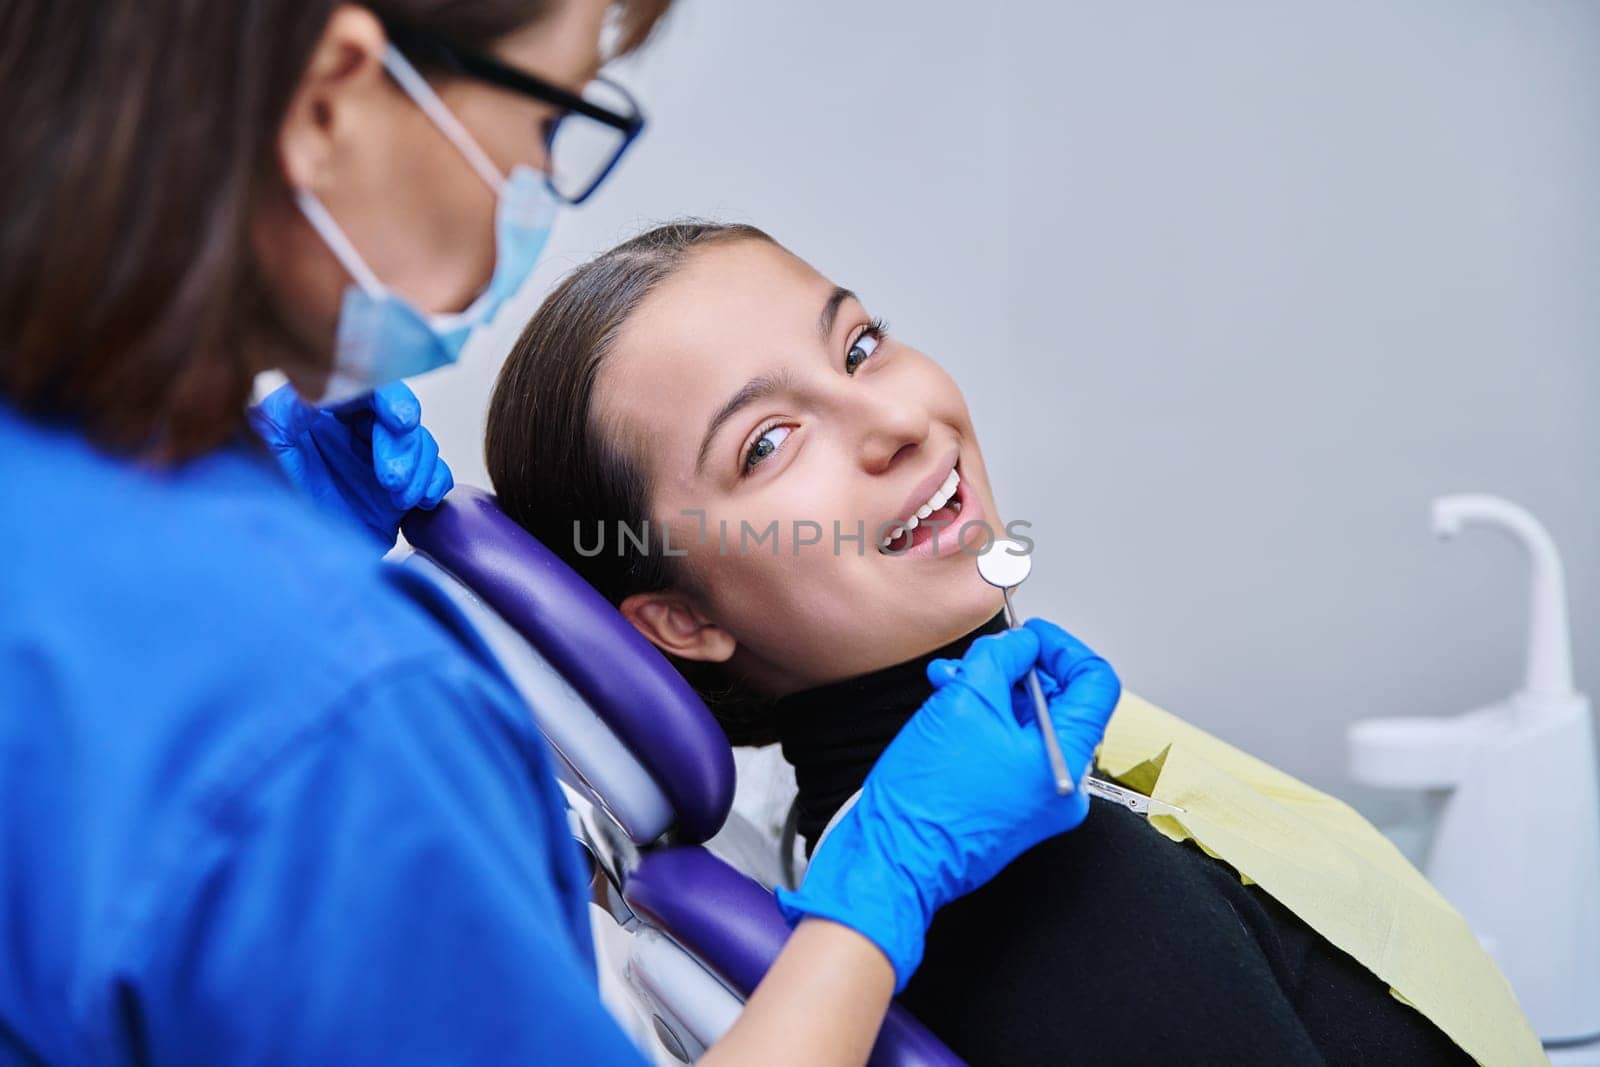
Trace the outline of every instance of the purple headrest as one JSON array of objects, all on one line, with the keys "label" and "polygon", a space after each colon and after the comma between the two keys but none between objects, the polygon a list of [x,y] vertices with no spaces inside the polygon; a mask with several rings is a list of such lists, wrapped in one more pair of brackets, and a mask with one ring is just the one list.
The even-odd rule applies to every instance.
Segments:
[{"label": "purple headrest", "polygon": [[[626,902],[710,967],[728,986],[747,998],[777,957],[790,932],[770,892],[700,847],[678,847],[646,853],[623,887]],[[872,1067],[959,1067],[963,1062],[899,1005],[891,1005],[868,1063]]]},{"label": "purple headrest", "polygon": [[465,486],[454,489],[434,511],[411,511],[402,525],[408,542],[469,587],[558,669],[653,778],[675,810],[678,840],[698,842],[711,838],[724,823],[733,799],[735,772],[730,745],[701,700],[662,654],[565,563],[502,512],[491,493]]}]

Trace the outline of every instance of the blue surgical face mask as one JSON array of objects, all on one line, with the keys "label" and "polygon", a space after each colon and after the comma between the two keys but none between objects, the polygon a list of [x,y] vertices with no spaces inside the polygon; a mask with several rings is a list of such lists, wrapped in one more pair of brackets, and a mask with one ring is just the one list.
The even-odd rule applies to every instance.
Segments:
[{"label": "blue surgical face mask", "polygon": [[546,240],[559,203],[541,173],[521,165],[504,178],[486,154],[405,58],[390,45],[384,59],[387,70],[496,193],[496,258],[492,278],[482,293],[463,311],[446,314],[427,314],[381,283],[319,200],[306,189],[295,193],[300,210],[356,282],[344,294],[340,310],[333,370],[319,404],[332,405],[358,397],[380,385],[456,362],[472,333],[488,324],[530,275]]}]

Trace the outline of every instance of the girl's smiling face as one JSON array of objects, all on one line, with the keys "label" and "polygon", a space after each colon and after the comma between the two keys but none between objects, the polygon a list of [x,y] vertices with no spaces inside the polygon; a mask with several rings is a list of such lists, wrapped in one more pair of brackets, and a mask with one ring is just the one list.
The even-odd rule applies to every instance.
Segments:
[{"label": "girl's smiling face", "polygon": [[[648,480],[652,533],[667,525],[685,583],[679,589],[630,595],[619,607],[659,647],[689,659],[727,662],[734,672],[765,692],[779,694],[862,673],[921,655],[969,631],[1001,609],[1001,594],[980,580],[972,553],[987,542],[981,523],[996,536],[1005,536],[967,407],[955,381],[932,360],[891,336],[858,299],[776,244],[743,238],[701,248],[649,295],[625,324],[596,381],[594,428],[629,454]],[[943,506],[919,519],[919,528],[882,547],[881,537],[941,500]]]}]

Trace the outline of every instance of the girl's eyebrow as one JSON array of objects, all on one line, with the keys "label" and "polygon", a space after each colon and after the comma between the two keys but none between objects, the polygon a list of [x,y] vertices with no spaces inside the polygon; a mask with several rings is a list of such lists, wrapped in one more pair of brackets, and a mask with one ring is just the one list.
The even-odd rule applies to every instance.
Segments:
[{"label": "girl's eyebrow", "polygon": [[[697,456],[695,471],[697,477],[701,472],[714,437],[726,422],[746,406],[790,388],[792,380],[786,369],[777,373],[765,373],[749,380],[721,406],[709,420]],[[818,333],[824,343],[831,337],[840,307],[847,300],[860,300],[852,290],[835,285],[823,305],[818,322]]]},{"label": "girl's eyebrow", "polygon": [[775,373],[764,373],[749,380],[722,405],[710,419],[699,449],[695,469],[696,475],[700,475],[714,437],[726,422],[744,408],[758,401],[793,388],[790,370],[786,368]]},{"label": "girl's eyebrow", "polygon": [[838,312],[843,302],[852,299],[859,300],[853,291],[836,285],[832,290],[821,312],[818,323],[818,334],[825,343],[831,336]]}]

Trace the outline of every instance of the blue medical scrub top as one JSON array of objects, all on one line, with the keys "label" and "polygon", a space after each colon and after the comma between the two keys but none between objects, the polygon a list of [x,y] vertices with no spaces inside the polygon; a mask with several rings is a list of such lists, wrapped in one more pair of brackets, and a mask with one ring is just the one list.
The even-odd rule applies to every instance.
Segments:
[{"label": "blue medical scrub top", "polygon": [[598,999],[581,866],[543,744],[509,685],[451,630],[453,616],[420,578],[375,560],[368,540],[311,509],[249,441],[170,471],[148,470],[98,454],[73,434],[28,422],[0,404],[0,791],[0,1061],[67,1063],[642,1063]]}]

